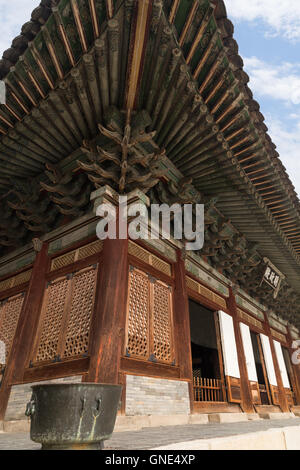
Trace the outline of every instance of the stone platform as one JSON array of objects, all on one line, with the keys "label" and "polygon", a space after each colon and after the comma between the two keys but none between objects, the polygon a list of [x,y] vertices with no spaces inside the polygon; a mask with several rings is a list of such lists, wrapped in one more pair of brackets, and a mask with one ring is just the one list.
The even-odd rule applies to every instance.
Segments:
[{"label": "stone platform", "polygon": [[[247,420],[242,422],[195,424],[177,425],[160,427],[161,426],[142,428],[135,431],[123,431],[115,432],[111,440],[105,443],[106,450],[221,450],[225,449],[232,450],[300,450],[300,418],[286,419],[279,418],[274,420],[270,419]],[[38,450],[41,446],[30,441],[29,433],[0,433],[0,450]]]}]

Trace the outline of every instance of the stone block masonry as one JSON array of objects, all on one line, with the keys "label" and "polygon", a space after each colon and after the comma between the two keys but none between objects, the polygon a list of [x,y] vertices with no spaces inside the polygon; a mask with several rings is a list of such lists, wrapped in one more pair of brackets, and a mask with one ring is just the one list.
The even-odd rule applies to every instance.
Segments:
[{"label": "stone block masonry", "polygon": [[26,405],[30,401],[32,393],[31,387],[35,385],[53,384],[68,383],[81,383],[82,377],[80,376],[73,377],[69,377],[47,381],[40,382],[27,384],[17,385],[12,387],[9,401],[5,417],[5,421],[13,421],[24,420],[26,419],[25,415]]},{"label": "stone block masonry", "polygon": [[187,382],[138,376],[127,375],[126,380],[126,415],[130,416],[165,415],[175,415],[182,414],[186,415],[190,414],[190,404],[188,384]]}]

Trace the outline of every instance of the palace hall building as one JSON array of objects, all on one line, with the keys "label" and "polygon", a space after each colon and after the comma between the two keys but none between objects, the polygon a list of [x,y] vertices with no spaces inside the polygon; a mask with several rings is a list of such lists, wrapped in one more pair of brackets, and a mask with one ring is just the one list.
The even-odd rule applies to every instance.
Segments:
[{"label": "palace hall building", "polygon": [[[0,422],[22,421],[30,397],[32,384],[92,382],[123,385],[119,416],[184,416],[213,413],[300,413],[300,202],[270,137],[258,104],[253,98],[223,0],[42,0],[0,61],[0,80],[6,84],[6,102],[0,107]],[[202,250],[188,251],[185,239],[99,239],[96,234],[99,204],[108,203],[118,208],[119,196],[127,195],[129,203],[159,204],[204,204],[205,240]]]}]

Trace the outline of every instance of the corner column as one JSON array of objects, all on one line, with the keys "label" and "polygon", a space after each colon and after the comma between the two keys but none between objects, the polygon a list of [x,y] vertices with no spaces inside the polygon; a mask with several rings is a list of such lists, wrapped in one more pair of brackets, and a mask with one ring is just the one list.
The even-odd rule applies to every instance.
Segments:
[{"label": "corner column", "polygon": [[193,379],[192,362],[191,343],[189,309],[189,303],[187,291],[185,269],[185,261],[181,250],[177,249],[177,262],[175,266],[175,278],[174,301],[173,313],[174,331],[174,337],[176,348],[176,355],[178,364],[180,368],[180,378],[189,381],[189,387],[191,407],[191,412],[193,412],[194,395],[193,388]]},{"label": "corner column", "polygon": [[228,302],[228,309],[232,316],[233,320],[237,349],[239,366],[241,378],[241,407],[245,413],[256,413],[253,405],[252,396],[248,375],[247,365],[244,350],[241,332],[239,323],[237,306],[234,293],[231,287]]},{"label": "corner column", "polygon": [[37,326],[44,293],[45,280],[48,267],[48,243],[41,243],[34,243],[39,246],[37,255],[34,264],[30,282],[23,306],[20,316],[11,350],[9,363],[6,370],[0,391],[0,420],[4,420],[10,394],[11,386],[14,383],[22,383],[27,361],[31,351]]},{"label": "corner column", "polygon": [[[83,382],[118,384],[120,365],[125,336],[126,310],[128,283],[128,239],[121,240],[117,239],[105,239],[99,268],[100,272],[97,288],[95,308],[91,326],[90,351],[90,364],[89,371],[85,376]],[[117,194],[112,192],[106,188],[106,193],[103,198],[102,190],[96,191],[93,196],[95,203],[95,213],[98,206],[103,202],[109,202],[115,205]],[[106,197],[108,192],[115,197],[113,200]]]}]

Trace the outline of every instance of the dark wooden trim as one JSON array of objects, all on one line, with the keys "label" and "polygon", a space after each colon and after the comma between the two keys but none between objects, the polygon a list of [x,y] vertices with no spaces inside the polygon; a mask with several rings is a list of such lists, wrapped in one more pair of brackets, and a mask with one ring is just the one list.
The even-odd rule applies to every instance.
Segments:
[{"label": "dark wooden trim", "polygon": [[253,413],[254,411],[252,400],[252,394],[248,376],[248,372],[247,367],[242,338],[240,327],[241,320],[238,315],[237,306],[234,293],[231,287],[229,290],[230,294],[227,304],[230,311],[232,315],[235,335],[239,367],[240,371],[240,379],[241,401],[241,406],[244,412]]},{"label": "dark wooden trim", "polygon": [[[50,364],[39,367],[27,368],[25,371],[23,378],[22,383],[30,383],[39,381],[56,379],[75,375],[79,375],[84,374],[88,371],[89,367],[90,358],[88,357],[63,362],[61,363]],[[12,385],[18,384],[18,382],[13,382]]]},{"label": "dark wooden trim", "polygon": [[152,377],[162,379],[169,379],[185,381],[190,381],[190,379],[181,377],[180,370],[179,366],[172,366],[164,364],[141,360],[133,358],[122,357],[121,359],[120,370],[124,373],[128,375],[136,375],[148,377]]}]

